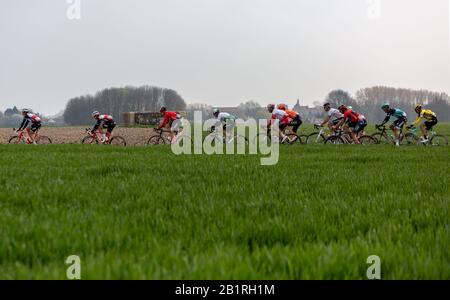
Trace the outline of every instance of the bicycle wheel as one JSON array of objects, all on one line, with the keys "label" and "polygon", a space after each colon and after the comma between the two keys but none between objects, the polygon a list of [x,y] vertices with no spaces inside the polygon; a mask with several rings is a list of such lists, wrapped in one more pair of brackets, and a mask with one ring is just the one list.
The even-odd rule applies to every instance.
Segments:
[{"label": "bicycle wheel", "polygon": [[116,136],[112,137],[112,138],[109,143],[110,145],[126,147],[127,144],[125,139],[123,137],[119,136]]},{"label": "bicycle wheel", "polygon": [[299,135],[298,138],[299,136],[299,140],[297,140],[301,143],[299,144],[306,145],[307,143],[307,141],[309,136],[307,135]]},{"label": "bicycle wheel", "polygon": [[98,144],[98,140],[89,135],[85,137],[84,137],[81,142],[83,144]]},{"label": "bicycle wheel", "polygon": [[369,136],[365,135],[367,136],[362,136],[359,140],[361,145],[373,145],[378,144],[378,141],[374,138],[371,136]]},{"label": "bicycle wheel", "polygon": [[164,145],[166,144],[165,139],[158,135],[156,136],[154,136],[149,139],[146,145],[148,146],[155,145]]},{"label": "bicycle wheel", "polygon": [[431,146],[448,146],[448,141],[447,137],[446,137],[442,135],[436,135],[431,138],[430,143]]},{"label": "bicycle wheel", "polygon": [[419,144],[420,142],[419,138],[415,135],[411,133],[406,133],[401,140],[401,145],[404,146],[414,146]]},{"label": "bicycle wheel", "polygon": [[345,143],[345,142],[343,138],[339,136],[330,136],[330,137],[326,139],[325,144],[340,145],[346,144]]},{"label": "bicycle wheel", "polygon": [[322,133],[322,135],[318,132],[314,132],[316,133],[313,133],[308,136],[307,135],[306,144],[324,144],[326,140],[326,138]]},{"label": "bicycle wheel", "polygon": [[20,141],[18,136],[14,136],[10,138],[8,142],[10,144],[23,144],[25,143],[24,139],[21,140]]},{"label": "bicycle wheel", "polygon": [[392,144],[392,141],[389,140],[386,135],[385,135],[381,133],[376,133],[370,136],[374,139],[375,139],[377,144],[381,144],[385,145],[388,144]]},{"label": "bicycle wheel", "polygon": [[36,141],[37,144],[43,145],[52,144],[52,142],[50,138],[46,136],[39,136],[39,137]]}]

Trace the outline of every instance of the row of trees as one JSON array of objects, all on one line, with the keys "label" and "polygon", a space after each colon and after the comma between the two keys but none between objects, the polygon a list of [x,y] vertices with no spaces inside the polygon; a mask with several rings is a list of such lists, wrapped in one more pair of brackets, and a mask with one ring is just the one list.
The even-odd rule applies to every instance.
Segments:
[{"label": "row of trees", "polygon": [[92,122],[91,113],[95,110],[105,114],[112,114],[118,123],[122,122],[124,112],[137,111],[159,111],[161,106],[166,106],[171,109],[176,110],[185,110],[186,104],[180,95],[174,90],[150,86],[132,87],[128,87],[121,88],[109,88],[96,93],[95,95],[88,95],[75,98],[69,100],[64,113],[65,122],[69,125],[84,125]]},{"label": "row of trees", "polygon": [[380,86],[365,88],[357,91],[354,97],[347,92],[342,90],[337,90],[330,92],[326,98],[326,102],[330,102],[335,108],[342,104],[353,107],[357,111],[361,112],[368,118],[370,122],[378,122],[385,117],[385,113],[381,110],[381,106],[385,103],[390,103],[392,107],[399,108],[403,110],[407,113],[410,120],[414,119],[416,115],[414,108],[416,104],[421,104],[437,113],[439,121],[446,122],[450,121],[450,100],[449,95],[442,93],[438,93],[425,90],[420,90],[402,89]]},{"label": "row of trees", "polygon": [[15,105],[13,108],[9,108],[4,112],[0,111],[0,126],[5,127],[18,127],[18,126],[22,120],[21,112]]}]

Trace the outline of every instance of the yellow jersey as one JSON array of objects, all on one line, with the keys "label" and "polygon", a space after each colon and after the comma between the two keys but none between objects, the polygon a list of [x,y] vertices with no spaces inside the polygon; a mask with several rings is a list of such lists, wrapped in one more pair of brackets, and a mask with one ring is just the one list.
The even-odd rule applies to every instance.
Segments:
[{"label": "yellow jersey", "polygon": [[429,110],[426,110],[424,108],[418,116],[414,123],[415,127],[416,126],[423,120],[421,119],[425,119],[429,121],[430,121],[436,118],[437,116],[433,111]]}]

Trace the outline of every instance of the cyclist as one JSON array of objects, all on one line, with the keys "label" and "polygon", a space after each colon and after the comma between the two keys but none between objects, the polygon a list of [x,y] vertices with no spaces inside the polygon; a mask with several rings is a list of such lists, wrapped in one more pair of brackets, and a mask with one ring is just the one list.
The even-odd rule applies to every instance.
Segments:
[{"label": "cyclist", "polygon": [[[214,117],[217,121],[214,126],[211,127],[211,132],[215,131],[216,126],[222,125],[223,127],[223,131],[226,137],[226,140],[234,131],[236,117],[228,113],[224,112],[220,112],[220,110],[218,109],[214,109],[213,111],[213,115]],[[228,142],[228,140],[225,141]]]},{"label": "cyclist", "polygon": [[33,113],[28,109],[23,109],[22,112],[23,120],[17,132],[18,133],[24,130],[26,130],[27,133],[29,138],[30,143],[35,144],[36,144],[36,139],[38,132],[41,127],[41,118],[37,115]]},{"label": "cyclist", "polygon": [[176,142],[176,136],[177,136],[181,126],[181,117],[178,112],[167,111],[167,107],[161,107],[160,112],[163,117],[163,119],[159,127],[154,130],[158,131],[166,127],[170,127],[169,138],[172,144]]},{"label": "cyclist", "polygon": [[[92,116],[96,121],[96,123],[93,128],[92,132],[94,132],[101,135],[100,142],[104,143],[108,142],[111,138],[112,132],[116,126],[116,124],[112,116],[110,115],[102,115],[97,111],[92,112]],[[103,129],[106,129],[106,135],[104,132],[103,134]]]},{"label": "cyclist", "polygon": [[363,133],[364,129],[367,125],[366,119],[363,115],[352,110],[348,108],[344,105],[339,106],[339,110],[343,115],[343,119],[339,121],[337,125],[333,126],[333,130],[340,127],[345,124],[344,131],[349,132],[355,144],[360,144],[359,140],[359,136]]},{"label": "cyclist", "polygon": [[270,126],[272,125],[275,120],[279,120],[279,125],[281,141],[282,143],[284,142],[289,138],[283,133],[286,128],[291,122],[291,121],[287,113],[284,111],[276,108],[274,104],[270,104],[266,107],[271,115],[271,119],[269,120],[268,129],[268,136],[270,133]]},{"label": "cyclist", "polygon": [[328,124],[329,129],[333,132],[334,131],[333,126],[337,125],[339,121],[343,119],[343,115],[338,109],[332,108],[330,103],[325,103],[323,107],[324,107],[325,112],[327,113],[327,117],[324,120],[320,125],[321,126],[325,126],[323,125]]},{"label": "cyclist", "polygon": [[401,131],[406,123],[407,123],[407,114],[403,111],[397,108],[391,108],[390,103],[386,103],[382,105],[382,109],[387,115],[383,122],[379,125],[380,127],[386,124],[391,119],[389,118],[393,117],[397,119],[390,125],[390,129],[394,132],[395,138],[395,142],[396,146],[399,146],[400,140],[400,135]]},{"label": "cyclist", "polygon": [[289,109],[288,109],[287,105],[283,104],[279,104],[281,105],[278,105],[278,109],[286,112],[290,120],[291,120],[289,125],[292,126],[293,130],[293,132],[297,134],[297,132],[299,128],[303,123],[301,117],[299,113],[293,110]]},{"label": "cyclist", "polygon": [[432,130],[433,127],[438,124],[438,121],[437,116],[433,111],[424,109],[423,110],[422,105],[418,104],[415,108],[415,112],[419,115],[418,116],[414,123],[410,126],[407,128],[417,127],[420,123],[420,128],[422,132],[423,136],[423,138],[422,143],[426,143],[429,142],[428,137],[428,131]]}]

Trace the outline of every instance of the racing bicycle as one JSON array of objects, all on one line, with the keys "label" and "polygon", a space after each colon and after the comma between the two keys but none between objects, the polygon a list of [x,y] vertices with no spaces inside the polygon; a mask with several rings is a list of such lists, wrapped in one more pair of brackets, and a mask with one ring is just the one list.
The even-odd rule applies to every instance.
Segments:
[{"label": "racing bicycle", "polygon": [[115,136],[111,137],[109,141],[103,142],[98,136],[98,131],[95,131],[90,128],[86,128],[85,130],[87,134],[82,140],[81,144],[97,144],[110,145],[123,146],[123,147],[127,146],[127,142],[126,142],[125,138],[124,138],[120,136]]},{"label": "racing bicycle", "polygon": [[[153,129],[159,134],[150,137],[150,139],[146,142],[145,146],[160,145],[167,145],[173,143],[165,133],[169,133],[169,131],[165,131],[162,129]],[[177,133],[176,139],[176,143],[182,146],[186,143],[192,144],[192,140],[188,137],[182,134],[183,130],[182,128],[178,134]]]},{"label": "racing bicycle", "polygon": [[[377,144],[395,144],[395,138],[393,134],[388,134],[386,126],[376,125],[375,127],[379,132],[376,133],[372,135],[372,139],[373,137],[377,142]],[[400,139],[399,141],[401,145],[409,146],[412,145],[418,145],[419,143],[419,138],[414,134],[410,132],[403,134],[403,128],[400,132]]]},{"label": "racing bicycle", "polygon": [[419,136],[418,132],[418,128],[413,126],[409,126],[408,129],[410,132],[410,134],[414,136],[415,140],[417,140],[419,145],[421,143],[426,146],[448,146],[448,139],[446,136],[437,134],[437,132],[433,131],[433,129],[429,130],[428,136],[428,140],[427,142],[421,141],[421,139]]},{"label": "racing bicycle", "polygon": [[[348,132],[346,132],[341,128],[335,130],[337,131],[332,135],[326,139],[325,144],[341,145],[344,144],[354,144],[354,142],[351,136]],[[375,140],[372,136],[364,135],[363,135],[358,138],[359,143],[362,145],[372,145],[377,144],[377,140]]]},{"label": "racing bicycle", "polygon": [[[20,131],[17,135],[13,135],[9,140],[9,144],[32,144],[31,139],[30,141],[29,137],[25,137],[25,133],[24,131]],[[52,144],[52,140],[49,137],[40,135],[38,130],[35,140],[36,144],[39,144],[43,145],[48,144]],[[16,131],[16,128],[12,130]]]}]

